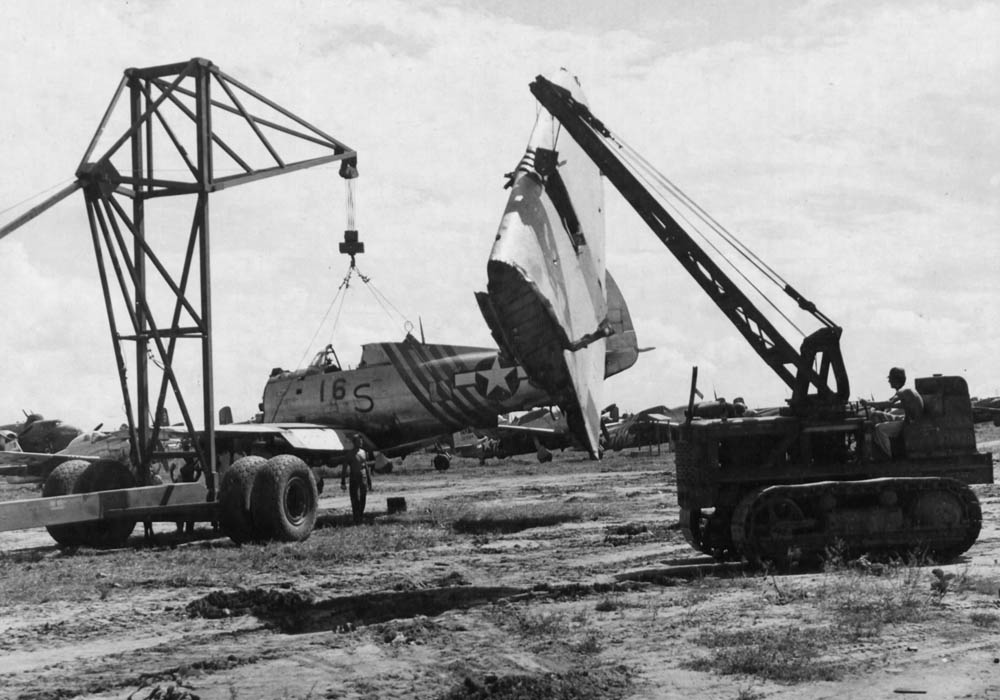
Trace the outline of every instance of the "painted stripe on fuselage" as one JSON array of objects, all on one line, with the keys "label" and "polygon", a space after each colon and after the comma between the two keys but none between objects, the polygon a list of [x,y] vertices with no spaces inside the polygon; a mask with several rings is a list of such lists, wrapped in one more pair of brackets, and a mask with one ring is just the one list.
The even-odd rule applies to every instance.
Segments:
[{"label": "painted stripe on fuselage", "polygon": [[464,363],[460,363],[458,351],[451,346],[429,346],[426,353],[431,357],[430,361],[425,360],[421,367],[425,372],[428,379],[428,390],[432,385],[439,386],[447,386],[447,398],[443,397],[437,400],[437,404],[450,410],[461,418],[463,427],[475,424],[477,420],[476,412],[471,406],[463,405],[457,400],[458,396],[454,384],[455,373],[464,367]]},{"label": "painted stripe on fuselage", "polygon": [[455,387],[455,375],[474,372],[476,368],[468,364],[468,354],[448,345],[434,345],[403,347],[397,344],[383,344],[383,349],[397,370],[400,376],[413,395],[432,416],[450,429],[456,430],[471,426],[482,426],[491,424],[502,409],[499,405],[492,405],[481,395],[476,387]]},{"label": "painted stripe on fuselage", "polygon": [[450,429],[459,429],[471,423],[467,419],[444,402],[433,401],[429,393],[430,386],[438,381],[451,378],[443,376],[435,377],[425,370],[427,357],[423,346],[415,346],[404,349],[397,345],[385,343],[381,346],[404,382],[414,396],[432,416]]},{"label": "painted stripe on fuselage", "polygon": [[482,426],[492,423],[501,409],[495,405],[491,405],[478,391],[475,387],[471,389],[457,387],[455,381],[456,375],[470,371],[475,371],[477,362],[470,367],[468,354],[464,355],[451,346],[431,346],[430,352],[438,354],[435,362],[424,365],[430,369],[437,370],[436,375],[441,376],[441,380],[449,387],[450,400],[444,401],[462,416],[462,428],[471,425]]},{"label": "painted stripe on fuselage", "polygon": [[448,360],[447,377],[446,381],[450,387],[450,398],[456,408],[468,419],[465,424],[481,426],[491,423],[502,409],[488,401],[479,391],[475,385],[462,387],[458,385],[457,379],[459,375],[477,371],[475,364],[470,368],[461,355],[449,347],[438,350],[442,353],[442,360]]}]

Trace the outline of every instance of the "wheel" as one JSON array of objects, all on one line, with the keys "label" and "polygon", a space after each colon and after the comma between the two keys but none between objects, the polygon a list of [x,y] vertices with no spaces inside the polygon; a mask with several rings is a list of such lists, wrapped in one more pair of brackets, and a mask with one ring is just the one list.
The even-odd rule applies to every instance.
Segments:
[{"label": "wheel", "polygon": [[539,463],[547,463],[552,461],[553,457],[552,452],[542,445],[537,451],[537,458]]},{"label": "wheel", "polygon": [[942,490],[928,492],[919,496],[913,508],[912,514],[916,525],[944,530],[962,527],[964,512],[963,504],[955,494]]},{"label": "wheel", "polygon": [[438,454],[434,456],[432,463],[435,470],[440,471],[446,471],[450,466],[450,460],[446,455],[442,454]]},{"label": "wheel", "polygon": [[[80,474],[89,466],[89,462],[82,460],[71,460],[59,464],[49,475],[44,482],[42,492],[42,497],[49,497],[60,496],[74,493],[75,485]],[[48,532],[59,546],[77,546],[83,544],[79,524],[45,526]]]},{"label": "wheel", "polygon": [[[927,529],[937,531],[929,538],[928,547],[935,560],[942,563],[952,560],[967,550],[976,540],[980,531],[982,516],[978,500],[974,495],[968,500],[962,498],[960,493],[955,493],[943,488],[919,495],[911,509],[911,519],[917,530]],[[967,491],[967,486],[958,487]]]},{"label": "wheel", "polygon": [[752,534],[763,536],[787,536],[805,517],[801,509],[795,501],[790,498],[778,496],[766,498],[752,510]]},{"label": "wheel", "polygon": [[732,558],[732,543],[728,536],[729,524],[729,516],[723,511],[716,510],[713,514],[707,514],[699,508],[680,510],[680,523],[682,532],[689,544],[697,550],[712,557],[718,561],[725,561]]},{"label": "wheel", "polygon": [[318,496],[315,478],[311,469],[299,458],[292,455],[279,455],[269,460],[260,469],[253,486],[251,497],[251,515],[258,535],[268,539],[286,542],[301,542],[309,537],[315,524],[318,508]]},{"label": "wheel", "polygon": [[[89,464],[79,475],[75,482],[74,493],[85,493],[132,488],[136,486],[136,480],[129,467],[115,460],[103,459]],[[136,524],[136,519],[108,519],[78,524],[82,544],[97,548],[110,548],[125,545]]]},{"label": "wheel", "polygon": [[759,564],[764,561],[771,561],[780,569],[786,569],[796,558],[795,537],[806,518],[801,508],[792,498],[779,494],[763,493],[750,504],[749,512],[744,521],[744,530],[741,538],[744,542],[743,553],[751,563]]},{"label": "wheel", "polygon": [[246,456],[236,461],[223,472],[219,487],[219,520],[222,531],[236,543],[241,544],[259,539],[255,531],[251,508],[251,495],[256,476],[267,460],[258,456]]}]

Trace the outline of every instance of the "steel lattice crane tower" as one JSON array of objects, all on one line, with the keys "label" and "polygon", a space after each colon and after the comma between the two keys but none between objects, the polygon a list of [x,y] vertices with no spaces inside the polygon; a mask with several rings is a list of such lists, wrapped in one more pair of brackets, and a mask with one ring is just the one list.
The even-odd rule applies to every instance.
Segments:
[{"label": "steel lattice crane tower", "polygon": [[[355,151],[219,69],[210,60],[195,58],[188,61],[146,68],[127,69],[79,165],[74,182],[0,230],[0,239],[78,190],[83,191],[132,445],[132,458],[141,484],[148,475],[152,461],[172,455],[197,459],[205,473],[210,499],[214,497],[216,456],[210,249],[210,194],[227,188],[340,160],[340,175],[350,182],[357,174]],[[148,234],[147,205],[152,199],[190,195],[195,200],[180,269],[169,270],[165,257],[158,255]],[[186,387],[175,368],[175,352],[181,339],[200,344],[202,433],[196,438],[194,405],[186,399]],[[166,453],[159,448],[168,388],[172,391],[189,438],[183,453]],[[113,125],[124,95],[129,110],[123,131],[106,133]],[[134,342],[135,378],[130,386],[123,343]],[[165,321],[154,313],[153,295],[165,296],[172,311]],[[157,387],[150,371],[151,360],[163,371]]]}]

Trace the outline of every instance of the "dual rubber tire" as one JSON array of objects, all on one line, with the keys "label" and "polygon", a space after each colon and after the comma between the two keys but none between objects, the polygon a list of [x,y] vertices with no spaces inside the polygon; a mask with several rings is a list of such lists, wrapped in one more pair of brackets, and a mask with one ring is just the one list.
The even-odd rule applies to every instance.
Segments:
[{"label": "dual rubber tire", "polygon": [[237,543],[273,541],[286,542],[301,542],[309,537],[314,527],[318,511],[318,489],[314,473],[300,458],[290,455],[279,455],[268,460],[257,456],[244,457],[229,467],[221,477],[219,490],[220,524],[224,533]]},{"label": "dual rubber tire", "polygon": [[[100,460],[93,462],[81,460],[70,460],[57,466],[46,479],[43,485],[42,496],[48,497],[130,488],[137,486],[135,477],[127,466],[115,460]],[[87,546],[99,548],[119,547],[125,544],[135,527],[136,519],[107,519],[99,521],[47,526],[47,530],[57,544],[64,547],[75,546]]]}]

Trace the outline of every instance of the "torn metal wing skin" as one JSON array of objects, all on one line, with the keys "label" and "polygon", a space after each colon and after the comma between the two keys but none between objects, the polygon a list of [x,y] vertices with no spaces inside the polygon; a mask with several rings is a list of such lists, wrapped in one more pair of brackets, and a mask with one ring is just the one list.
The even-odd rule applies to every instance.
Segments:
[{"label": "torn metal wing skin", "polygon": [[[530,379],[556,399],[567,412],[571,428],[593,455],[599,454],[600,412],[609,326],[605,265],[605,243],[603,186],[598,168],[544,109],[538,115],[526,152],[511,178],[511,191],[487,265],[488,301],[479,295],[486,319],[503,350],[524,367]],[[585,102],[577,80],[563,69],[553,81],[569,89],[578,101]]]}]

